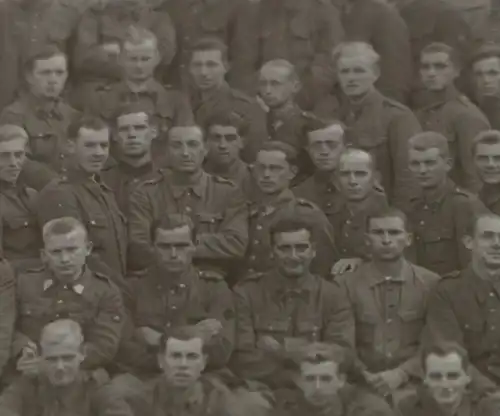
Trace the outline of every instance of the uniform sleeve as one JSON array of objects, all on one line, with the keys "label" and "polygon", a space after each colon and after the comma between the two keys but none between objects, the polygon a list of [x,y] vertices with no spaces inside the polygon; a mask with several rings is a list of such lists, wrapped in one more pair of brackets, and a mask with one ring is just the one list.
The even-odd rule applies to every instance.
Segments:
[{"label": "uniform sleeve", "polygon": [[12,338],[13,340],[14,327],[16,315],[15,279],[13,270],[6,260],[0,260],[0,375],[1,375],[10,357]]},{"label": "uniform sleeve", "polygon": [[92,414],[96,416],[134,416],[130,407],[117,393],[110,385],[103,385],[94,392],[91,404]]},{"label": "uniform sleeve", "polygon": [[34,392],[29,383],[27,383],[25,377],[18,377],[13,383],[3,391],[0,397],[0,414],[3,416],[25,416],[25,406],[36,399]]},{"label": "uniform sleeve", "polygon": [[171,63],[177,51],[176,31],[172,20],[169,14],[165,12],[154,12],[158,14],[157,23],[152,31],[154,32],[158,40],[158,47],[160,54],[162,67],[167,68]]},{"label": "uniform sleeve", "polygon": [[40,191],[52,181],[57,178],[58,174],[47,165],[43,163],[30,159],[26,159],[21,172],[19,179],[23,184],[38,191]]},{"label": "uniform sleeve", "polygon": [[397,114],[389,124],[389,138],[390,154],[393,165],[393,182],[392,203],[402,210],[408,206],[410,198],[414,197],[417,187],[413,178],[409,170],[408,153],[408,142],[411,137],[421,131],[421,127],[417,119],[411,111],[406,109]]},{"label": "uniform sleeve", "polygon": [[86,332],[85,343],[86,358],[83,363],[84,369],[94,369],[102,366],[112,361],[116,354],[121,338],[125,317],[125,312],[121,296],[117,287],[108,281],[108,289],[99,301],[99,312],[93,323]]},{"label": "uniform sleeve", "polygon": [[[223,214],[224,217],[217,232],[211,233],[205,233],[197,235],[197,243],[195,256],[200,259],[227,259],[242,258],[245,254],[248,242],[248,215],[247,204],[241,191],[234,185],[233,190],[226,194],[227,202],[226,208]],[[215,195],[214,198],[223,197],[222,195]]]},{"label": "uniform sleeve", "polygon": [[53,186],[49,185],[39,193],[38,201],[36,205],[37,218],[40,225],[42,227],[48,222],[54,219],[68,216],[82,221],[80,212],[76,198],[69,188],[65,186]]}]

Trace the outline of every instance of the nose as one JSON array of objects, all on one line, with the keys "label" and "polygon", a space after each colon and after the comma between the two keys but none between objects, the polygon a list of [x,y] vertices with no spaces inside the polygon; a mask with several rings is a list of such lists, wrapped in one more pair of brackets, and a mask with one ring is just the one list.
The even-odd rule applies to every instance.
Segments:
[{"label": "nose", "polygon": [[170,251],[170,255],[172,258],[176,258],[177,256],[177,251],[175,247],[172,247]]},{"label": "nose", "polygon": [[493,244],[495,247],[499,247],[500,245],[500,236],[499,234],[495,234],[493,238]]},{"label": "nose", "polygon": [[226,149],[227,147],[227,141],[225,139],[221,139],[218,144],[218,148],[221,149]]},{"label": "nose", "polygon": [[63,360],[57,360],[56,365],[56,369],[58,370],[62,370],[64,368],[64,364]]},{"label": "nose", "polygon": [[382,237],[382,242],[386,244],[389,243],[390,239],[389,240],[389,235],[388,233],[384,233]]},{"label": "nose", "polygon": [[356,182],[356,178],[354,174],[352,173],[351,173],[348,178],[348,183],[351,185],[355,185],[357,181]]}]

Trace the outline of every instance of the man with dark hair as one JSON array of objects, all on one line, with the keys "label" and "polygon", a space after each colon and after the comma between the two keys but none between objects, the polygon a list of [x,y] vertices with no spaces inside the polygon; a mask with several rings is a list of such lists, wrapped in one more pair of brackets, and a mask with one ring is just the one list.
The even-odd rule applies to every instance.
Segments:
[{"label": "man with dark hair", "polygon": [[186,325],[194,325],[203,338],[211,369],[221,368],[228,362],[234,343],[234,311],[232,295],[221,274],[198,271],[193,267],[192,260],[196,249],[193,239],[193,223],[189,217],[173,214],[153,227],[154,260],[147,274],[134,285],[132,306],[130,311],[133,323],[130,334],[125,334],[117,359],[118,362],[125,364],[138,376],[155,375],[159,370],[156,354],[162,334]]},{"label": "man with dark hair", "polygon": [[449,176],[456,184],[472,192],[477,192],[479,188],[479,183],[474,166],[471,148],[474,137],[479,133],[490,128],[487,118],[467,97],[459,92],[455,86],[455,80],[459,76],[461,68],[456,51],[448,45],[440,43],[433,43],[423,48],[420,55],[420,75],[422,84],[425,91],[425,100],[419,104],[416,114],[424,130],[434,131],[444,135],[448,139],[450,155],[452,164]]},{"label": "man with dark hair", "polygon": [[397,407],[401,415],[410,416],[425,416],[437,414],[471,415],[492,416],[497,415],[500,410],[500,400],[496,397],[486,397],[470,389],[471,378],[469,361],[467,351],[457,344],[443,342],[424,348],[422,355],[423,383],[419,390],[399,403]]},{"label": "man with dark hair", "polygon": [[37,203],[37,213],[39,222],[41,226],[53,219],[66,216],[75,218],[81,221],[88,231],[89,239],[92,243],[93,251],[90,260],[93,267],[107,275],[126,292],[125,277],[127,238],[125,223],[114,196],[110,188],[102,182],[100,175],[109,155],[110,137],[110,129],[101,119],[84,116],[70,125],[68,132],[68,149],[72,159],[73,165],[66,175],[56,179],[40,192]]},{"label": "man with dark hair", "polygon": [[257,272],[265,272],[273,266],[272,243],[269,237],[269,229],[276,222],[284,218],[296,217],[308,223],[312,231],[312,238],[316,245],[317,253],[310,270],[322,276],[327,276],[333,263],[335,262],[337,254],[332,227],[325,215],[316,205],[306,200],[296,197],[290,189],[290,184],[297,173],[296,151],[286,143],[270,141],[264,144],[258,153],[253,169],[254,178],[260,193],[260,198],[250,205],[249,228],[249,244],[246,257],[246,268],[242,275],[246,273],[251,275]]},{"label": "man with dark hair", "polygon": [[419,376],[419,361],[418,352],[425,322],[425,314],[428,297],[430,292],[438,280],[439,276],[406,260],[404,253],[412,242],[405,214],[400,210],[393,208],[387,208],[370,214],[367,218],[366,229],[367,252],[372,259],[359,266],[357,270],[339,278],[339,282],[346,287],[352,311],[355,318],[356,334],[357,368],[361,370],[367,383],[381,395],[393,397],[396,402],[405,389],[412,388],[408,384],[411,378]]},{"label": "man with dark hair", "polygon": [[0,115],[0,124],[13,124],[22,127],[27,133],[29,137],[29,160],[25,165],[23,171],[23,181],[31,187],[40,190],[52,179],[67,169],[66,154],[66,145],[69,124],[75,120],[78,115],[77,111],[68,105],[62,97],[68,75],[68,60],[66,55],[56,47],[49,45],[37,49],[31,52],[25,63],[24,72],[27,88],[16,101],[2,111]]},{"label": "man with dark hair", "polygon": [[474,140],[472,151],[476,168],[482,183],[482,187],[479,196],[481,200],[490,211],[500,216],[500,131],[490,131],[481,132]]},{"label": "man with dark hair", "polygon": [[381,398],[361,387],[349,384],[347,378],[351,375],[352,363],[349,352],[334,344],[313,343],[299,347],[297,352],[292,352],[289,359],[295,388],[283,391],[277,392],[277,406],[276,415],[283,416],[298,416],[307,415],[314,416],[336,414],[344,416],[362,416],[366,415],[379,416],[390,416],[394,414],[389,405]]},{"label": "man with dark hair", "polygon": [[264,382],[274,389],[287,387],[291,381],[283,364],[283,354],[304,341],[316,341],[333,342],[350,349],[354,343],[353,318],[347,302],[345,290],[335,282],[331,283],[312,273],[310,267],[318,249],[310,224],[298,215],[292,215],[274,222],[266,231],[270,239],[270,249],[273,259],[273,268],[267,272],[250,275],[238,283],[234,289],[236,306],[236,344],[231,363],[231,367],[239,376]]},{"label": "man with dark hair", "polygon": [[470,256],[468,250],[463,246],[462,239],[469,225],[478,213],[486,211],[485,207],[477,197],[455,185],[448,175],[452,167],[448,139],[441,134],[436,132],[424,132],[414,136],[409,140],[408,147],[409,168],[421,189],[421,195],[413,197],[407,214],[414,234],[414,247],[416,264],[438,273],[442,276],[462,269],[467,266]]},{"label": "man with dark hair", "polygon": [[235,89],[230,88],[224,79],[229,69],[229,65],[226,45],[216,38],[203,38],[196,42],[191,49],[188,69],[191,80],[191,90],[190,99],[196,122],[200,126],[205,126],[207,121],[214,114],[234,112],[245,120],[248,127],[245,147],[243,153],[243,160],[250,163],[255,159],[255,149],[259,149],[259,144],[266,140],[267,134],[265,115],[264,111],[259,105],[255,99]]}]

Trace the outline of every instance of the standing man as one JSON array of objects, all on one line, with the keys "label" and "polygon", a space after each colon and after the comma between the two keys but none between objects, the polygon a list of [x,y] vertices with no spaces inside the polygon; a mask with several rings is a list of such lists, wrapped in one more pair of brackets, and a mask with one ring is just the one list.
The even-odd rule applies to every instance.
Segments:
[{"label": "standing man", "polygon": [[456,89],[455,81],[460,73],[460,65],[455,51],[447,45],[438,43],[433,43],[423,48],[420,57],[420,75],[426,98],[416,112],[423,129],[437,132],[442,134],[448,139],[452,162],[452,168],[449,174],[450,178],[458,185],[474,193],[479,189],[479,182],[475,171],[471,148],[474,137],[479,133],[490,128],[488,120],[478,108]]},{"label": "standing man", "polygon": [[482,183],[482,187],[479,196],[481,200],[489,210],[495,214],[500,215],[500,131],[487,131],[480,134],[475,138],[472,150],[477,170]]},{"label": "standing man", "polygon": [[255,99],[235,89],[230,88],[225,79],[229,66],[227,46],[216,38],[202,38],[192,46],[188,68],[192,83],[190,99],[196,122],[200,126],[206,125],[207,120],[211,118],[214,114],[229,113],[233,112],[243,118],[249,127],[247,134],[247,139],[243,153],[243,160],[250,163],[255,159],[255,151],[259,148],[259,144],[266,140],[267,136],[265,113]]},{"label": "standing man", "polygon": [[152,239],[151,230],[154,224],[171,214],[183,214],[191,217],[195,227],[196,250],[194,254],[195,263],[201,270],[212,269],[224,271],[229,264],[241,260],[244,255],[248,240],[247,208],[242,193],[234,183],[219,176],[213,176],[203,171],[203,162],[207,153],[206,145],[202,130],[196,126],[175,127],[169,131],[167,145],[170,169],[161,172],[153,179],[145,182],[131,195],[128,221],[129,231],[129,248],[131,267],[135,269],[147,268],[152,262]]},{"label": "standing man", "polygon": [[408,261],[403,254],[410,245],[412,240],[405,214],[398,210],[389,208],[370,215],[367,220],[366,237],[371,260],[359,266],[357,270],[340,278],[340,283],[346,287],[352,312],[355,318],[357,362],[367,383],[381,395],[398,395],[398,391],[406,387],[411,377],[419,377],[419,353],[420,341],[425,323],[425,314],[429,294],[438,280],[439,276]]},{"label": "standing man", "polygon": [[448,141],[443,135],[433,132],[424,132],[416,135],[409,140],[409,168],[421,189],[421,195],[412,198],[408,214],[414,237],[414,245],[416,264],[433,271],[442,276],[461,270],[468,265],[470,257],[462,241],[471,223],[477,214],[487,210],[477,197],[457,186],[448,176],[452,166]]}]

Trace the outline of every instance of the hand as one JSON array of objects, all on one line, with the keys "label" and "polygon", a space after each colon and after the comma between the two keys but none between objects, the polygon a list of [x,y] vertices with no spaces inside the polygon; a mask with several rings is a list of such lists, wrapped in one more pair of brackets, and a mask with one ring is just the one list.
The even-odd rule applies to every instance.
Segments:
[{"label": "hand", "polygon": [[101,45],[101,49],[105,52],[108,57],[108,58],[112,58],[114,59],[120,54],[121,50],[119,43],[115,42],[111,42],[109,43],[105,43]]},{"label": "hand", "polygon": [[261,349],[268,352],[281,352],[282,348],[280,343],[274,338],[272,336],[266,335],[264,336],[259,337],[257,344],[257,348]]},{"label": "hand", "polygon": [[391,392],[399,388],[407,379],[407,374],[402,370],[396,367],[396,369],[385,371],[378,374],[382,387],[390,392]]},{"label": "hand", "polygon": [[362,259],[358,258],[350,258],[348,259],[342,259],[338,261],[338,262],[334,264],[331,270],[331,274],[337,276],[335,275],[340,275],[345,273],[354,271],[362,262]]},{"label": "hand", "polygon": [[18,361],[16,366],[18,371],[25,375],[34,375],[38,374],[41,359],[38,355],[37,348],[36,344],[30,341],[27,345],[23,348],[21,356]]},{"label": "hand", "polygon": [[213,337],[220,333],[223,328],[221,322],[216,319],[206,319],[201,321],[195,325],[196,329],[200,331],[202,336],[205,341],[209,341]]},{"label": "hand", "polygon": [[[270,110],[268,106],[265,103],[262,98],[258,95],[256,96],[256,100],[259,105],[263,110],[264,112],[268,113]],[[255,2],[259,2],[261,0],[255,0]]]},{"label": "hand", "polygon": [[149,327],[141,327],[136,330],[136,332],[137,336],[144,339],[145,342],[150,346],[159,346],[161,337],[162,335],[161,333]]}]

